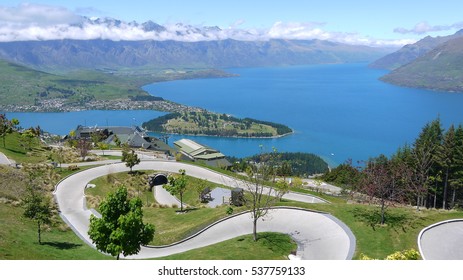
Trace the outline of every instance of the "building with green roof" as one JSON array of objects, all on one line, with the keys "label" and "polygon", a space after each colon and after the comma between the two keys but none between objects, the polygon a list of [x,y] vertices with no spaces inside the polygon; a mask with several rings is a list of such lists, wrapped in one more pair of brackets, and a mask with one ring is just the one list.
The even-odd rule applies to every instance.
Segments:
[{"label": "building with green roof", "polygon": [[198,143],[189,139],[182,139],[174,142],[175,147],[187,158],[190,160],[195,161],[203,162],[210,166],[219,167],[228,167],[232,165],[225,159],[225,155],[216,150],[212,148]]}]

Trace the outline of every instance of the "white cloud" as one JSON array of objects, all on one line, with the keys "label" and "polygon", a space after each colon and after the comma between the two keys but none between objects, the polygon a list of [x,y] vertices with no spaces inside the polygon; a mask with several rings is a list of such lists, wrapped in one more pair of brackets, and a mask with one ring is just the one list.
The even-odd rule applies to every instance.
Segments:
[{"label": "white cloud", "polygon": [[14,7],[5,7],[0,6],[0,23],[11,25],[28,26],[26,25],[45,26],[50,26],[62,24],[74,24],[78,23],[83,19],[65,8],[54,6],[42,5],[36,4],[24,3]]},{"label": "white cloud", "polygon": [[[146,30],[143,25],[133,22],[129,23],[107,18],[86,18],[61,7],[33,4],[22,4],[16,7],[0,7],[0,41],[54,40],[67,39],[83,40],[98,39],[107,39],[116,41],[125,40],[131,41],[140,40],[172,40],[192,42],[231,39],[247,41],[256,40],[283,39],[308,40],[314,39],[327,40],[343,43],[377,46],[399,46],[406,41],[394,40],[377,40],[354,33],[331,32],[325,30],[325,24],[317,22],[277,22],[267,29],[245,29],[240,26],[244,24],[244,20],[239,20],[224,28],[187,25],[188,24],[168,24],[158,29]],[[90,8],[85,8],[85,11],[94,11]],[[412,43],[409,39],[406,43]],[[423,29],[428,28],[424,25]]]},{"label": "white cloud", "polygon": [[325,24],[319,23],[311,23],[313,22],[305,23],[291,22],[287,23],[281,22],[277,22],[268,30],[267,34],[269,38],[282,39],[316,39],[320,39],[325,40],[331,37],[330,33],[322,30],[321,27]]},{"label": "white cloud", "polygon": [[459,29],[463,28],[463,22],[460,22],[449,25],[431,25],[427,22],[423,21],[416,24],[413,28],[409,29],[401,27],[394,28],[394,32],[402,34],[416,34],[420,35],[432,32],[446,31],[455,29]]}]

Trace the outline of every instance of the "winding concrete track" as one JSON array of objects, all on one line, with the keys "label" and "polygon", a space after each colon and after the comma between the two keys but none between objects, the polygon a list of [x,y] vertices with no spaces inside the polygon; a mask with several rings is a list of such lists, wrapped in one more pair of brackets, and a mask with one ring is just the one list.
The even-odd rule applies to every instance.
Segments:
[{"label": "winding concrete track", "polygon": [[[351,259],[355,250],[355,238],[347,226],[329,214],[315,212],[293,208],[278,208],[271,210],[270,215],[258,223],[258,230],[287,233],[298,243],[298,256],[302,259]],[[78,173],[64,179],[57,185],[54,194],[60,210],[60,214],[63,219],[85,242],[94,247],[87,233],[91,214],[100,215],[93,209],[87,209],[84,194],[85,188],[88,182],[96,178],[112,173],[128,171],[124,164],[118,163],[92,168]],[[252,233],[252,224],[249,212],[227,218],[212,225],[195,235],[177,243],[161,247],[143,247],[137,255],[127,256],[127,258],[139,259],[159,257],[174,254],[209,245],[238,236]],[[185,169],[188,175],[232,187],[245,187],[244,183],[235,179],[213,171],[199,167],[171,161],[143,161],[133,169],[136,170],[154,170],[175,173],[180,169]],[[283,198],[308,203],[325,203],[326,201],[313,196],[296,193],[288,193]]]},{"label": "winding concrete track", "polygon": [[463,260],[463,219],[454,219],[440,222],[427,227],[421,231],[418,237],[418,245],[422,258],[426,260]]},{"label": "winding concrete track", "polygon": [[10,165],[11,163],[11,162],[4,154],[0,152],[0,164],[6,165]]}]

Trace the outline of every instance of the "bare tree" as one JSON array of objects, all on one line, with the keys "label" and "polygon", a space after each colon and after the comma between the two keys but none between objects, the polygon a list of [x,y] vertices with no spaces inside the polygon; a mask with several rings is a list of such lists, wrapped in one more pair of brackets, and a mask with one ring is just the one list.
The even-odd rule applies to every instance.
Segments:
[{"label": "bare tree", "polygon": [[82,161],[85,161],[85,159],[89,152],[91,148],[91,143],[89,142],[85,139],[80,139],[77,144],[77,148],[81,157],[82,157]]},{"label": "bare tree", "polygon": [[278,191],[272,187],[265,186],[265,183],[274,179],[273,157],[274,153],[268,154],[261,154],[259,162],[257,162],[248,166],[247,173],[249,180],[244,182],[247,193],[245,201],[245,204],[250,211],[253,223],[253,240],[257,242],[257,226],[258,220],[266,216],[273,205],[279,200]]},{"label": "bare tree", "polygon": [[379,204],[381,213],[380,224],[384,224],[386,220],[386,212],[388,207],[398,202],[402,202],[405,197],[406,191],[406,187],[409,183],[410,174],[410,170],[406,164],[402,163],[394,163],[390,161],[383,155],[367,162],[366,166],[362,172],[364,175],[360,183],[361,191],[367,194],[372,202]]}]

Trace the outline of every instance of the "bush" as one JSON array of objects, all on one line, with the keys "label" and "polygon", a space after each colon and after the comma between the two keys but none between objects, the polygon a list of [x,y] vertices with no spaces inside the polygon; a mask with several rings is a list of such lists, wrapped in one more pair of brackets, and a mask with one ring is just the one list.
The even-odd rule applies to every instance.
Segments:
[{"label": "bush", "polygon": [[234,211],[232,207],[229,206],[226,210],[226,214],[228,215],[232,215]]},{"label": "bush", "polygon": [[[398,251],[392,254],[388,255],[385,259],[386,260],[416,260],[420,259],[420,255],[419,252],[414,249],[410,249],[408,250]],[[360,254],[360,260],[376,260],[366,255],[362,254]]]},{"label": "bush", "polygon": [[387,260],[416,260],[420,259],[420,256],[419,252],[413,249],[409,249],[411,250],[405,250],[393,253],[393,254],[387,256],[386,259]]}]

